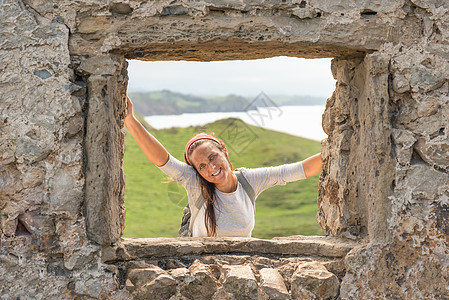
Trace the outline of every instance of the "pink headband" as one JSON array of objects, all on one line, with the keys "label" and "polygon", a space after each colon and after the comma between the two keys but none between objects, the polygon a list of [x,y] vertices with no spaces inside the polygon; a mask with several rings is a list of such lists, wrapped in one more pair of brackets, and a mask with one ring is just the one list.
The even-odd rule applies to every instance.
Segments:
[{"label": "pink headband", "polygon": [[[192,144],[197,141],[203,139],[208,139],[213,141],[221,145],[221,142],[216,138],[208,134],[202,133],[200,133],[191,138],[186,145],[185,150],[185,156],[186,162],[190,165],[192,165],[188,157],[188,152]],[[226,151],[226,148],[225,149]]]}]

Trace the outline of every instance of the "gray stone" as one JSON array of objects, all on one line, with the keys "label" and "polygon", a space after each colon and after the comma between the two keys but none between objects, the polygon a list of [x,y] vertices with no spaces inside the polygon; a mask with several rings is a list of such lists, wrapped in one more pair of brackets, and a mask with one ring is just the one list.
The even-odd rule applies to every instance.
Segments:
[{"label": "gray stone", "polygon": [[427,69],[423,69],[413,68],[412,71],[410,79],[410,84],[411,86],[416,88],[416,89],[420,88],[424,90],[425,91],[431,91],[436,89],[442,86],[446,79],[438,76],[434,74],[433,73],[432,71]]},{"label": "gray stone", "polygon": [[34,141],[27,137],[23,137],[25,138],[17,139],[16,143],[17,147],[16,150],[17,155],[21,156],[21,161],[38,162],[45,158],[51,153],[52,149],[52,145],[41,141]]},{"label": "gray stone", "polygon": [[185,7],[181,5],[171,5],[173,6],[168,6],[163,8],[161,12],[162,17],[163,16],[172,15],[183,15],[187,14],[187,11]]},{"label": "gray stone", "polygon": [[89,268],[97,267],[97,259],[96,255],[98,254],[98,249],[92,245],[88,247],[84,247],[80,249],[66,249],[64,252],[64,267],[69,270],[78,269],[85,267],[91,267]]},{"label": "gray stone", "polygon": [[40,78],[45,80],[46,79],[50,77],[51,77],[50,71],[49,73],[48,71],[44,69],[45,70],[35,71],[34,70],[34,75],[38,76]]}]

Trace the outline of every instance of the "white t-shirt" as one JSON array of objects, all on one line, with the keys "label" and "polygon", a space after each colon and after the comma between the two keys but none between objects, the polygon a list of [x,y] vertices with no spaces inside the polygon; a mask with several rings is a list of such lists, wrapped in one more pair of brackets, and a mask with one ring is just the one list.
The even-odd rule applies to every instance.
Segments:
[{"label": "white t-shirt", "polygon": [[[228,194],[215,189],[218,200],[214,203],[217,226],[216,231],[217,236],[224,237],[250,237],[255,223],[255,209],[250,198],[245,191],[239,182],[237,190]],[[207,232],[205,224],[205,203],[199,210],[195,204],[201,193],[199,179],[199,174],[190,166],[169,155],[169,159],[166,164],[159,168],[174,180],[183,185],[187,192],[189,204],[193,218],[192,230],[193,237],[200,237],[207,236]],[[274,167],[267,167],[251,169],[243,168],[239,169],[245,177],[255,192],[256,199],[264,190],[277,185],[285,185],[286,183],[306,178],[301,161],[296,163],[286,164]]]}]

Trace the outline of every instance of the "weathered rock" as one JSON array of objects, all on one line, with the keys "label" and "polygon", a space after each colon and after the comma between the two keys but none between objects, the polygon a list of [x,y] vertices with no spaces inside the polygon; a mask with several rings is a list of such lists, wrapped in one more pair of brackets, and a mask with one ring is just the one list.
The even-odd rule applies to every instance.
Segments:
[{"label": "weathered rock", "polygon": [[335,259],[333,260],[328,260],[320,261],[321,264],[330,272],[336,275],[340,282],[346,274],[346,268],[343,259]]},{"label": "weathered rock", "polygon": [[189,273],[189,270],[186,268],[177,268],[172,270],[171,269],[170,274],[171,276],[178,281],[183,282]]},{"label": "weathered rock", "polygon": [[[389,95],[388,72],[388,59],[380,55],[370,54],[362,60],[358,59],[350,60],[335,60],[332,64],[332,71],[338,82],[336,90],[333,95],[328,101],[323,119],[323,127],[329,135],[327,142],[322,145],[324,156],[323,170],[325,175],[320,186],[318,203],[320,208],[318,217],[319,223],[330,235],[341,235],[354,239],[362,238],[368,234],[372,238],[388,239],[388,231],[386,224],[390,204],[386,197],[392,194],[391,188],[394,177],[394,170],[395,164],[392,159],[391,150],[391,126],[388,121],[390,117],[387,108]],[[389,188],[378,189],[379,184]],[[371,178],[368,182],[365,178]]]},{"label": "weathered rock", "polygon": [[133,295],[134,299],[139,299],[143,300],[146,299],[163,300],[168,299],[176,293],[176,281],[172,277],[168,275],[162,274],[152,281],[134,290]]},{"label": "weathered rock", "polygon": [[292,288],[292,297],[295,299],[336,299],[339,293],[340,284],[336,275],[328,271],[322,264],[315,262],[307,262],[299,265],[297,270],[293,275],[291,284]]},{"label": "weathered rock", "polygon": [[[87,150],[86,201],[87,212],[86,219],[88,233],[91,239],[100,244],[106,245],[117,242],[124,230],[124,176],[122,164],[122,158],[124,153],[123,136],[121,130],[123,121],[116,116],[122,116],[125,108],[124,99],[119,96],[124,94],[124,87],[122,83],[126,78],[121,75],[126,64],[123,58],[109,58],[108,64],[115,66],[113,75],[108,73],[104,76],[92,74],[88,79],[89,99],[89,108],[86,123],[87,138],[86,143]],[[100,72],[95,64],[91,62],[87,66],[94,65],[91,72]],[[108,172],[102,167],[108,165]],[[104,61],[99,56],[98,61]],[[85,69],[90,70],[86,65]]]},{"label": "weathered rock", "polygon": [[[419,164],[419,165],[412,165],[408,171],[410,175],[410,181],[407,183],[411,184],[412,188],[407,187],[407,190],[411,191],[411,197],[410,201],[433,200],[437,196],[439,191],[441,192],[449,190],[449,176],[445,176],[440,172],[428,166]],[[403,189],[402,182],[399,187],[398,185],[398,189]]]},{"label": "weathered rock", "polygon": [[[368,289],[357,288],[353,287],[354,282],[358,281],[352,271],[342,281],[341,296],[344,299],[349,299],[355,297],[369,298],[376,297],[377,291],[386,290],[391,291],[391,298],[403,295],[408,299],[423,299],[431,297],[431,295],[440,295],[444,299],[446,292],[447,283],[435,279],[429,274],[439,274],[444,277],[448,269],[447,262],[441,259],[437,259],[431,255],[419,255],[416,248],[406,242],[402,242],[398,241],[390,245],[371,245],[365,249],[361,248],[354,249],[347,257],[346,262],[350,270],[355,270],[363,265],[361,272],[366,272],[366,276],[376,279],[369,282],[372,286]],[[435,246],[435,251],[441,254],[439,246]],[[411,287],[414,282],[418,282],[418,287]],[[376,254],[373,258],[373,250]],[[423,264],[429,264],[425,268]],[[390,280],[379,280],[382,278]]]},{"label": "weathered rock", "polygon": [[422,138],[418,139],[418,141],[414,148],[422,159],[427,163],[433,166],[436,166],[444,169],[449,163],[449,156],[446,154],[449,153],[449,144],[446,138],[441,134],[440,136],[433,139],[429,141],[426,141]]},{"label": "weathered rock", "polygon": [[134,284],[132,283],[130,279],[127,279],[125,285],[126,290],[130,292],[133,292],[135,289],[136,288]]},{"label": "weathered rock", "polygon": [[233,294],[234,299],[258,299],[258,285],[256,279],[252,270],[249,264],[244,265],[224,265],[223,267],[224,271],[223,276],[223,286],[225,290],[229,293]]},{"label": "weathered rock", "polygon": [[127,278],[131,281],[134,286],[139,287],[152,281],[157,277],[163,274],[169,275],[166,272],[160,268],[156,266],[153,266],[149,268],[139,269],[133,269],[129,271]]},{"label": "weathered rock", "polygon": [[393,140],[396,145],[396,150],[398,163],[404,165],[410,163],[412,156],[413,150],[413,146],[417,140],[414,136],[410,131],[398,129],[392,129],[392,136]]},{"label": "weathered rock", "polygon": [[280,274],[276,269],[268,268],[264,268],[259,271],[260,273],[259,295],[259,299],[280,299],[278,300],[285,299],[289,299],[289,294],[284,282],[284,280]]},{"label": "weathered rock", "polygon": [[190,299],[210,299],[214,295],[217,290],[219,283],[212,272],[209,266],[204,264],[197,260],[189,267],[190,274],[186,274],[184,281],[184,285],[181,289],[181,294],[186,297]]},{"label": "weathered rock", "polygon": [[220,287],[214,295],[213,294],[212,300],[230,300],[234,299],[232,294],[225,291],[223,287]]},{"label": "weathered rock", "polygon": [[208,239],[198,238],[192,241],[174,238],[134,239],[125,238],[119,246],[125,249],[126,258],[131,259],[139,257],[164,257],[184,255],[209,254],[228,253],[232,252],[239,253],[255,253],[254,248],[260,254],[304,255],[318,255],[328,257],[344,257],[356,244],[346,239],[318,236],[292,236],[290,237],[274,238],[270,240],[251,238],[217,238],[213,240]]}]

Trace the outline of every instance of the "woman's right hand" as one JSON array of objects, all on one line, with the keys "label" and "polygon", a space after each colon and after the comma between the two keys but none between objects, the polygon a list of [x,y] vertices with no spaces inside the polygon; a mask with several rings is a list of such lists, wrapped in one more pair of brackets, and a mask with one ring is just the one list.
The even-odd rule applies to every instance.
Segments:
[{"label": "woman's right hand", "polygon": [[126,117],[124,118],[125,126],[127,122],[128,121],[134,118],[134,112],[133,105],[130,99],[127,94],[127,100]]}]

